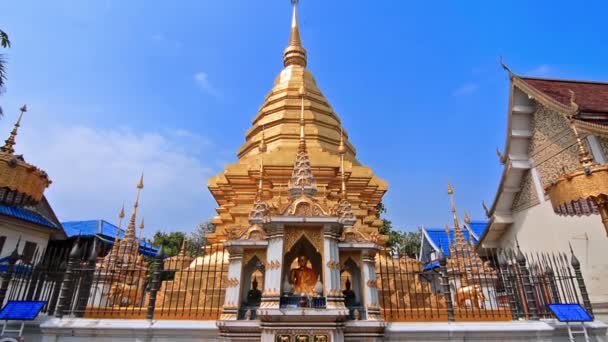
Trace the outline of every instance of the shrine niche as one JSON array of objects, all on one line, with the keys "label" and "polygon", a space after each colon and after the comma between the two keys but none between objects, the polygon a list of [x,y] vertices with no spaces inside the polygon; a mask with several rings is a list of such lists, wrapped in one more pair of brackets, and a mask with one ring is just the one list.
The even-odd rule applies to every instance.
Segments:
[{"label": "shrine niche", "polygon": [[242,282],[241,296],[242,300],[242,306],[247,307],[256,307],[260,305],[261,299],[261,295],[264,289],[264,280],[265,268],[263,260],[258,257],[255,253],[249,260],[244,262],[242,276],[243,281]]},{"label": "shrine niche", "polygon": [[282,292],[285,294],[294,294],[319,295],[315,288],[318,282],[323,282],[322,265],[322,256],[308,239],[306,236],[301,236],[299,239],[284,256],[284,262]]},{"label": "shrine niche", "polygon": [[342,292],[344,296],[345,306],[349,308],[353,307],[357,307],[362,305],[361,271],[357,263],[353,259],[349,257],[344,264],[341,271],[340,280]]}]

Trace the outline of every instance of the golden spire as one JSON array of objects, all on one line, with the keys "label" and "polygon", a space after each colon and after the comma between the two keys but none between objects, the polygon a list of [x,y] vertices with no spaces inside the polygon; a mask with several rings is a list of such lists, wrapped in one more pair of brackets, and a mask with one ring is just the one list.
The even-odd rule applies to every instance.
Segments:
[{"label": "golden spire", "polygon": [[133,206],[133,211],[131,216],[122,242],[131,242],[135,241],[136,235],[135,229],[136,223],[137,211],[139,204],[140,193],[144,186],[143,181],[143,172],[137,184],[137,192],[136,199]]},{"label": "golden spire", "polygon": [[141,241],[141,239],[145,225],[144,224],[144,219],[143,216],[140,222],[139,228],[140,230],[140,234],[139,238]]},{"label": "golden spire", "polygon": [[16,123],[7,140],[5,140],[5,144],[1,149],[1,151],[8,154],[12,154],[15,152],[14,147],[15,143],[16,143],[15,139],[18,132],[18,128],[20,127],[20,123],[24,113],[28,111],[26,105],[23,105],[20,109],[20,114]]},{"label": "golden spire", "polygon": [[346,200],[347,196],[346,189],[345,170],[344,165],[344,154],[346,153],[346,149],[344,143],[344,139],[343,130],[341,127],[340,134],[340,143],[338,149],[338,153],[340,154],[341,172],[341,190],[342,200]]},{"label": "golden spire", "polygon": [[467,224],[470,224],[471,223],[471,219],[469,215],[468,211],[465,210],[464,222]]},{"label": "golden spire", "polygon": [[118,227],[116,231],[114,242],[110,254],[110,258],[115,259],[116,259],[118,255],[119,247],[120,233],[122,225],[122,222],[125,216],[124,207],[124,203],[118,215],[119,219],[119,223]]},{"label": "golden spire", "polygon": [[284,66],[286,67],[292,65],[299,65],[305,67],[307,63],[306,52],[302,45],[299,30],[297,18],[297,8],[298,0],[292,0],[293,10],[291,27],[289,43],[288,47],[284,51]]},{"label": "golden spire", "polygon": [[453,218],[454,226],[454,243],[453,245],[459,249],[463,247],[467,246],[467,244],[460,226],[456,208],[454,198],[454,190],[450,182],[448,180],[447,192],[450,197],[451,209]]},{"label": "golden spire", "polygon": [[182,241],[182,243],[180,249],[178,253],[178,257],[185,257],[186,253],[187,240],[185,237]]},{"label": "golden spire", "polygon": [[592,166],[596,164],[593,158],[585,147],[584,144],[581,139],[577,129],[573,121],[571,119],[570,124],[570,125],[575,135],[578,147],[578,151],[579,161],[580,163],[584,168]]}]

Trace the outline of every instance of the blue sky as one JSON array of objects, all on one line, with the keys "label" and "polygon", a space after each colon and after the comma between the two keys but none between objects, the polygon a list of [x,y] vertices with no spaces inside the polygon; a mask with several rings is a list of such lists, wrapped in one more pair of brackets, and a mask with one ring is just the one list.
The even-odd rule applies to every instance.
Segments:
[{"label": "blue sky", "polygon": [[[25,0],[0,3],[0,27],[9,33],[14,47],[4,51],[9,59],[7,90],[0,98],[6,117],[0,121],[0,133],[6,136],[21,104],[27,103],[30,109],[24,120],[16,149],[30,161],[46,169],[54,181],[46,193],[61,220],[104,218],[113,222],[123,201],[128,208],[133,201],[135,184],[142,168],[146,176],[141,209],[150,233],[157,229],[190,231],[197,223],[213,216],[215,204],[206,188],[206,179],[236,159],[236,150],[244,140],[244,134],[282,66],[282,51],[287,44],[290,19],[290,1],[42,1]],[[345,1],[301,0],[300,21],[302,41],[309,54],[309,68],[348,131],[361,161],[390,183],[385,199],[389,217],[398,228],[415,229],[418,225],[442,226],[451,220],[445,186],[447,177],[454,183],[459,211],[469,210],[474,218],[483,218],[481,200],[492,203],[501,172],[494,148],[504,146],[508,95],[508,77],[498,64],[500,54],[515,72],[534,76],[602,80],[608,80],[605,15],[607,8],[603,1],[587,1],[583,7],[564,1],[477,1],[473,2]]]}]

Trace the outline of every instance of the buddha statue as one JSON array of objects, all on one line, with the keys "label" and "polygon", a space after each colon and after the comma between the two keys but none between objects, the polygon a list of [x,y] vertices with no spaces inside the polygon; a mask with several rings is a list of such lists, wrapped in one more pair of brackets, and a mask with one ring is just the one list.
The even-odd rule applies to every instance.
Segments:
[{"label": "buddha statue", "polygon": [[256,287],[258,287],[257,277],[254,277],[253,281],[252,282],[252,286],[247,295],[247,300],[246,305],[249,306],[259,306],[261,302],[261,298],[262,294],[260,290]]},{"label": "buddha statue", "polygon": [[344,296],[345,306],[348,307],[356,306],[357,305],[355,292],[351,289],[351,283],[349,278],[347,276],[347,279],[345,283],[345,287],[347,287],[342,292]]},{"label": "buddha statue", "polygon": [[317,275],[314,270],[313,270],[307,266],[308,260],[307,256],[302,255],[297,258],[298,262],[299,268],[295,268],[291,270],[289,279],[293,287],[294,293],[299,294],[313,294],[317,280]]}]

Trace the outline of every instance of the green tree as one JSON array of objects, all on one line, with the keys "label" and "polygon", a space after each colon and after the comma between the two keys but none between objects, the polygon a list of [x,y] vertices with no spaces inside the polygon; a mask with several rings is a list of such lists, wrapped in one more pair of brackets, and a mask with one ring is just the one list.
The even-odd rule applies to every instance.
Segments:
[{"label": "green tree", "polygon": [[154,234],[152,244],[160,248],[161,244],[164,250],[164,254],[169,257],[177,255],[181,247],[182,243],[185,238],[185,233],[181,232],[176,232],[166,233],[158,231]]},{"label": "green tree", "polygon": [[421,239],[420,231],[413,232],[411,231],[403,231],[393,228],[392,222],[385,218],[380,217],[388,211],[382,202],[381,202],[376,206],[378,218],[382,218],[383,224],[379,229],[380,233],[388,236],[388,241],[385,247],[391,248],[393,252],[402,255],[406,255],[415,259],[419,254]]},{"label": "green tree", "polygon": [[207,234],[215,232],[215,226],[209,221],[205,221],[200,223],[194,231],[189,234],[187,245],[187,253],[192,256],[201,254],[203,247],[207,244],[206,238]]}]

